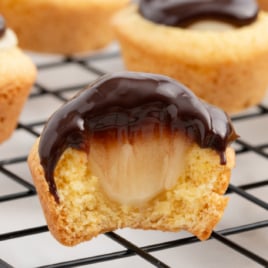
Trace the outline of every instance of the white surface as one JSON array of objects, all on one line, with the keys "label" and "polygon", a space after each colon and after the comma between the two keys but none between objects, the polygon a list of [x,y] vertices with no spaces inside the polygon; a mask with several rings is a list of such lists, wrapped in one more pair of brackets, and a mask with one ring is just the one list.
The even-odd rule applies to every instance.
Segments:
[{"label": "white surface", "polygon": [[[41,234],[3,241],[0,241],[0,258],[15,267],[26,268],[93,256],[123,250],[124,248],[103,235],[73,248],[68,248],[61,245],[47,232]],[[188,245],[151,253],[156,257],[172,267],[185,267],[194,268],[199,267],[214,268],[233,267],[256,268],[261,266],[219,242],[214,240]],[[45,221],[37,197],[33,196],[8,202],[0,203],[0,233],[4,233],[44,225]],[[76,63],[70,63],[64,66],[43,70],[38,75],[38,83],[52,91],[59,88],[87,83],[95,79],[97,75],[91,74]],[[231,194],[229,205],[223,218],[216,228],[218,230],[268,219],[268,212],[235,194]],[[268,179],[268,159],[251,152],[237,155],[237,165],[232,176],[232,184],[237,185]],[[53,111],[62,104],[62,100],[49,96],[38,96],[29,99],[21,115],[20,122],[25,123],[32,123],[36,121],[43,121],[50,116]],[[253,145],[268,144],[268,115],[235,123],[236,128],[242,139]],[[11,139],[0,146],[0,160],[27,155],[36,137],[22,129],[16,130]],[[174,233],[166,233],[150,231],[144,231],[125,229],[116,232],[138,246],[143,246],[155,243],[165,242],[189,236],[186,232]],[[266,228],[227,237],[260,255],[268,257],[268,233]],[[94,267],[98,268],[111,267],[121,268],[126,267],[153,267],[141,258],[136,256],[82,267]],[[87,65],[106,72],[123,70],[123,61],[118,57],[114,58],[88,60]],[[0,196],[22,191],[23,187],[12,181],[0,172]],[[4,166],[10,171],[31,183],[31,178],[26,162]],[[47,64],[57,62],[61,57],[46,56],[38,57],[31,54],[37,64]],[[262,187],[248,192],[268,202],[268,187]],[[62,94],[67,98],[72,97],[76,90]],[[258,108],[252,108],[247,113],[254,113]],[[42,127],[38,126],[34,129],[40,133]],[[267,106],[268,97],[264,102]]]}]

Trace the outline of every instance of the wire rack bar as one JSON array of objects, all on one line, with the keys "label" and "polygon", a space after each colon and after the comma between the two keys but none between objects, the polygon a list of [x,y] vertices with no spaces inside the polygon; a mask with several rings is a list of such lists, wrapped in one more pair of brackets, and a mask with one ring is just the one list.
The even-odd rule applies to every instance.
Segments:
[{"label": "wire rack bar", "polygon": [[267,260],[252,252],[232,241],[228,239],[222,235],[216,232],[213,232],[212,235],[213,237],[229,247],[244,255],[245,256],[266,267],[268,266],[268,262]]},{"label": "wire rack bar", "polygon": [[244,191],[240,188],[231,184],[230,183],[229,187],[232,191],[233,192],[234,192],[245,198],[250,201],[263,208],[267,210],[268,208],[268,204],[264,201],[256,197],[255,196]]},{"label": "wire rack bar", "polygon": [[36,267],[37,268],[65,268],[81,266],[86,265],[92,265],[98,263],[110,261],[124,258],[133,256],[136,254],[132,251],[128,250],[123,250],[125,251],[120,251],[109,253],[91,257],[86,258],[82,258],[70,261],[63,262],[59,263],[42,266]]},{"label": "wire rack bar", "polygon": [[14,268],[8,264],[1,259],[0,260],[0,268]]},{"label": "wire rack bar", "polygon": [[37,234],[38,234],[49,231],[48,230],[48,227],[44,225],[45,226],[42,226],[26,229],[21,230],[7,233],[3,234],[0,235],[0,241],[6,240],[13,239],[26,236]]},{"label": "wire rack bar", "polygon": [[22,156],[24,157],[17,157],[8,159],[0,160],[0,166],[8,165],[10,164],[23,162],[27,161],[27,156]]},{"label": "wire rack bar", "polygon": [[241,121],[250,119],[258,117],[258,118],[262,116],[267,115],[268,111],[268,110],[265,106],[261,105],[258,105],[259,110],[253,113],[241,115],[238,115],[232,116],[232,121]]},{"label": "wire rack bar", "polygon": [[6,175],[10,178],[15,181],[19,184],[27,188],[33,192],[35,192],[36,191],[34,185],[30,183],[13,173],[5,169],[4,167],[0,166],[0,172],[1,172]]},{"label": "wire rack bar", "polygon": [[238,194],[246,199],[250,201],[267,210],[268,210],[268,206],[267,202],[264,201],[246,192],[240,188],[235,186],[231,184],[230,183],[229,187],[232,191],[233,192],[234,192]]},{"label": "wire rack bar", "polygon": [[[121,251],[115,252],[108,254],[100,255],[87,258],[79,259],[50,265],[38,267],[39,268],[55,268],[72,267],[93,264],[105,261],[114,260],[122,258],[134,256],[135,255],[134,251],[124,250],[126,251]],[[192,236],[191,237],[175,240],[163,243],[160,243],[152,245],[141,247],[142,250],[148,253],[161,250],[166,249],[182,246],[194,243],[200,242],[196,237]],[[255,230],[257,228],[263,228],[268,227],[268,219],[267,221],[263,221],[256,223],[246,225],[227,229],[217,232],[221,235],[219,236],[237,234],[243,232]],[[268,262],[261,257],[261,264]],[[210,239],[216,238],[213,235]]]},{"label": "wire rack bar", "polygon": [[[191,236],[160,243],[152,243],[142,247],[139,247],[132,242],[114,232],[105,233],[105,236],[126,248],[124,250],[116,251],[98,255],[67,261],[51,264],[44,264],[38,268],[60,268],[74,267],[111,261],[134,256],[139,257],[156,267],[169,267],[169,266],[149,253],[173,248],[178,248],[191,244],[200,242],[196,237]],[[249,224],[244,224],[220,230],[214,231],[210,239],[222,244],[250,259],[257,264],[268,268],[267,257],[258,255],[253,251],[228,238],[232,235],[241,235],[247,232],[268,228],[268,220],[256,221]],[[120,55],[118,51],[101,53],[87,57],[61,57],[53,62],[38,64],[38,68],[39,72],[65,67],[73,64],[89,74],[96,76],[104,75],[107,72],[93,63],[102,60],[118,59]],[[8,170],[8,165],[19,164],[23,164],[27,165],[27,156],[20,156],[0,160],[0,179],[3,174],[5,179],[10,180],[25,188],[18,193],[4,194],[0,195],[0,205],[4,202],[8,202],[16,201],[36,195],[35,187],[24,178]],[[28,97],[33,100],[48,96],[53,98],[62,103],[67,100],[66,93],[76,92],[80,89],[86,87],[89,83],[82,83],[78,80],[76,84],[61,86],[51,89],[45,86],[41,82],[36,82],[34,86],[36,90]],[[268,207],[266,201],[252,194],[247,192],[247,190],[258,189],[268,186],[268,179],[262,178],[258,180],[247,184],[237,185],[230,184],[226,194],[237,195],[267,212]],[[48,227],[44,225],[0,234],[0,238],[1,244],[9,240],[22,238],[48,232]],[[237,155],[249,152],[256,154],[268,160],[268,143],[255,145],[241,138],[235,142],[240,147],[236,151]],[[231,117],[234,122],[247,122],[250,120],[266,118],[268,114],[268,107],[264,103],[255,107],[253,112]],[[40,134],[36,129],[44,126],[46,120],[36,120],[33,122],[19,122],[17,129],[22,129],[31,136],[36,137]],[[13,265],[8,263],[4,260],[0,259],[0,268],[11,268]]]},{"label": "wire rack bar", "polygon": [[235,142],[247,148],[248,151],[251,151],[256,153],[266,158],[268,157],[267,153],[266,153],[258,148],[259,147],[255,147],[240,139]]},{"label": "wire rack bar", "polygon": [[23,198],[28,197],[35,195],[36,195],[36,192],[34,192],[30,190],[28,191],[26,191],[12,194],[1,196],[0,197],[0,203],[6,202],[9,201],[14,201],[14,200]]},{"label": "wire rack bar", "polygon": [[146,260],[155,266],[161,268],[168,268],[168,266],[148,253],[122,237],[115,233],[111,232],[105,234],[107,236],[113,240],[127,248],[129,250],[136,253],[138,255]]},{"label": "wire rack bar", "polygon": [[[235,186],[238,188],[244,190],[248,190],[256,188],[268,186],[268,178],[267,180],[263,180],[258,182],[250,183],[238,186]],[[231,193],[234,192],[231,187],[229,189],[228,187],[227,193]]]}]

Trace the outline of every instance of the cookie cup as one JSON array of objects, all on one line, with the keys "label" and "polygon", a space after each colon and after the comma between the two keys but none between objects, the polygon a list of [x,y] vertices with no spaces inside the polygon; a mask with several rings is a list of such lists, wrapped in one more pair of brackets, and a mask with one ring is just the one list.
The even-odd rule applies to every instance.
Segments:
[{"label": "cookie cup", "polygon": [[163,74],[174,78],[185,84],[195,92],[197,96],[221,108],[230,113],[237,112],[254,105],[258,104],[263,98],[266,92],[268,85],[268,78],[267,74],[268,66],[268,15],[261,11],[256,21],[250,25],[222,32],[212,31],[200,31],[167,26],[154,23],[142,17],[138,12],[136,6],[132,6],[118,13],[113,20],[113,26],[121,47],[124,60],[126,66],[129,70]]},{"label": "cookie cup", "polygon": [[258,1],[260,8],[266,11],[268,11],[268,1],[266,0],[258,0]]},{"label": "cookie cup", "polygon": [[10,137],[17,124],[17,121],[24,104],[30,92],[33,83],[36,77],[36,69],[34,65],[28,56],[23,53],[19,48],[15,47],[10,47],[12,48],[0,49],[0,143],[4,141]]},{"label": "cookie cup", "polygon": [[87,52],[105,47],[115,38],[110,26],[110,19],[114,13],[127,4],[128,0],[64,0],[40,0],[36,1],[30,0],[0,0],[0,13],[4,15],[10,27],[14,29],[20,41],[20,46],[24,49],[40,52],[68,54]]}]

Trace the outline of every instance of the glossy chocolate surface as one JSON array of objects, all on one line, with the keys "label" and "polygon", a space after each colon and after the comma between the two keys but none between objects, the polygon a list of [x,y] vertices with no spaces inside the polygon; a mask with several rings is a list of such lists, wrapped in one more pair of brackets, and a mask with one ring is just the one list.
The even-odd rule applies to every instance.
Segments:
[{"label": "glossy chocolate surface", "polygon": [[236,26],[243,26],[252,23],[257,17],[259,9],[255,0],[140,0],[139,12],[143,17],[153,22],[170,26],[176,26],[185,27],[196,21],[204,19],[212,19],[231,23]]},{"label": "glossy chocolate surface", "polygon": [[4,18],[0,15],[0,38],[4,35],[6,28],[6,26]]},{"label": "glossy chocolate surface", "polygon": [[228,144],[237,138],[229,118],[222,110],[201,101],[190,91],[184,86],[176,81],[165,76],[141,73],[127,72],[118,73],[105,75],[85,89],[54,113],[47,123],[40,138],[39,149],[39,155],[50,191],[59,203],[59,200],[53,174],[59,158],[68,147],[76,148],[85,151],[90,154],[90,142],[92,138],[96,139],[107,144],[114,142],[123,142],[125,136],[131,141],[133,137],[150,134],[155,131],[157,136],[162,130],[169,135],[176,133],[182,133],[203,148],[211,148],[220,154],[221,164],[225,164],[225,151]]}]

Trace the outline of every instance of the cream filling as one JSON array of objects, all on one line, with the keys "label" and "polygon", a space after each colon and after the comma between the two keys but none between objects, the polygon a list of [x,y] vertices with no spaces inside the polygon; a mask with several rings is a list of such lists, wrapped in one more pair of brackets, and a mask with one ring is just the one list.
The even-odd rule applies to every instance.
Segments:
[{"label": "cream filling", "polygon": [[184,161],[187,149],[189,145],[185,138],[181,137],[172,138],[166,135],[160,137],[142,140],[138,139],[130,144],[128,141],[121,143],[119,142],[108,146],[100,143],[96,144],[91,144],[89,163],[92,175],[98,177],[100,183],[106,194],[109,198],[123,205],[141,205],[150,200],[160,193],[173,187],[184,170]]},{"label": "cream filling", "polygon": [[232,30],[236,28],[235,26],[229,23],[219,21],[211,20],[203,20],[201,21],[200,21],[193,23],[187,27],[187,29],[201,31],[216,31],[220,32],[225,31]]},{"label": "cream filling", "polygon": [[17,38],[14,32],[10,29],[6,29],[5,33],[4,34],[0,39],[0,49],[6,49],[11,48],[17,46],[18,40],[17,42]]}]

